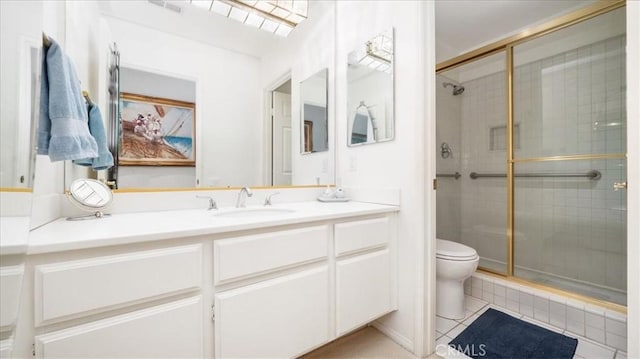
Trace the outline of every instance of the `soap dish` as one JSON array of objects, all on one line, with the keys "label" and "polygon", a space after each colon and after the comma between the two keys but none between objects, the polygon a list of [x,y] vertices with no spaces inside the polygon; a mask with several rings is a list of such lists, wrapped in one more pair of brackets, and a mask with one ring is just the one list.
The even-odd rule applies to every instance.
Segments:
[{"label": "soap dish", "polygon": [[350,198],[346,197],[340,197],[342,198],[334,197],[323,197],[321,196],[317,198],[318,201],[323,202],[346,202],[350,201]]}]

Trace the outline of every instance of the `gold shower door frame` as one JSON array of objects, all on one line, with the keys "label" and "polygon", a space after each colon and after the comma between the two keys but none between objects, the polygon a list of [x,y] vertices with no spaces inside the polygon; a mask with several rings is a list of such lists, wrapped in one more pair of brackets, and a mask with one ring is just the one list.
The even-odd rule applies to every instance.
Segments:
[{"label": "gold shower door frame", "polygon": [[587,160],[596,159],[626,159],[626,153],[618,153],[558,156],[514,158],[514,46],[562,29],[620,8],[626,5],[626,0],[600,0],[594,4],[506,38],[443,62],[436,65],[436,73],[446,71],[497,53],[502,51],[506,51],[507,127],[507,229],[507,272],[503,273],[483,267],[478,268],[487,273],[499,276],[511,281],[523,283],[529,286],[539,288],[599,305],[618,311],[626,313],[627,306],[598,299],[534,282],[514,276],[515,263],[514,232],[515,220],[514,215],[515,205],[514,163],[557,161]]}]

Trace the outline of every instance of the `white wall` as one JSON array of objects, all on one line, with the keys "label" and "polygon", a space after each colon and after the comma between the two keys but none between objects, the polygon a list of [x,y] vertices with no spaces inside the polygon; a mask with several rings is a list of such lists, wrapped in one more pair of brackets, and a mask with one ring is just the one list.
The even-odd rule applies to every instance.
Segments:
[{"label": "white wall", "polygon": [[197,85],[196,106],[196,131],[198,140],[195,145],[197,163],[196,176],[202,186],[213,186],[244,185],[253,186],[262,184],[261,161],[262,139],[260,95],[258,79],[260,78],[259,60],[253,57],[218,48],[114,18],[108,17],[113,39],[119,46],[122,66],[195,81]]},{"label": "white wall", "polygon": [[[337,1],[337,26],[336,61],[337,65],[336,96],[337,184],[347,187],[376,188],[400,188],[402,210],[399,215],[399,310],[379,321],[379,327],[408,349],[421,354],[424,347],[423,342],[431,339],[424,330],[424,298],[425,275],[434,274],[423,272],[425,206],[424,139],[424,75],[427,70],[423,61],[423,26],[423,3],[410,1],[381,1],[359,2]],[[378,144],[347,148],[348,133],[347,84],[347,54],[376,34],[391,27],[395,29],[395,140]],[[430,70],[435,64],[427,62]]]},{"label": "white wall", "polygon": [[[275,82],[285,74],[289,72],[291,77],[292,113],[292,167],[293,173],[292,184],[321,184],[334,183],[334,158],[335,150],[334,137],[330,135],[335,132],[335,61],[334,57],[335,39],[335,4],[331,1],[314,1],[309,11],[314,13],[309,19],[304,21],[291,32],[286,41],[273,48],[271,52],[262,58],[261,77],[260,86],[263,93],[263,100],[266,107],[268,100],[266,93],[274,87]],[[328,68],[328,117],[329,151],[301,155],[301,115],[300,82],[313,75],[324,68]],[[263,150],[263,163],[269,163],[270,141],[269,131],[265,131],[265,146]]]}]

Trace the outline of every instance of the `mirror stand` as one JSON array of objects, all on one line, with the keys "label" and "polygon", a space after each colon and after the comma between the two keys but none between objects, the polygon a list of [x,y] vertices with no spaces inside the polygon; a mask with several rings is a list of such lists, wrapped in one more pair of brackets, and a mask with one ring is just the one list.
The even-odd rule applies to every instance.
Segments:
[{"label": "mirror stand", "polygon": [[90,215],[67,217],[68,221],[95,219],[111,216],[102,211],[111,204],[113,197],[111,190],[107,185],[99,181],[91,179],[76,179],[71,185],[67,193],[67,197],[72,204],[84,211],[95,212]]}]

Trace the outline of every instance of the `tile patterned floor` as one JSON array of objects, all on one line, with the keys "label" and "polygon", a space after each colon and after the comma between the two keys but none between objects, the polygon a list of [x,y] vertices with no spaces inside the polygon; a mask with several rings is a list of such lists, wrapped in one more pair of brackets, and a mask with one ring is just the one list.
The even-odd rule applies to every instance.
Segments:
[{"label": "tile patterned floor", "polygon": [[[578,345],[574,359],[627,359],[626,353],[602,345],[585,338],[570,333],[504,308],[489,304],[482,300],[469,296],[465,296],[465,302],[466,316],[460,320],[452,320],[436,316],[437,352],[428,358],[446,358],[465,359],[467,356],[453,349],[449,349],[447,344],[490,307],[496,309],[520,319],[568,336],[578,338]],[[413,354],[397,344],[373,327],[366,327],[307,354],[303,358],[343,359],[358,358],[368,359],[379,358],[409,359],[414,358]]]},{"label": "tile patterned floor", "polygon": [[464,318],[460,320],[453,320],[440,317],[436,317],[437,349],[436,353],[445,358],[454,358],[461,359],[469,358],[465,355],[452,349],[447,349],[447,344],[489,308],[493,308],[520,319],[559,333],[578,339],[578,346],[575,354],[574,359],[626,359],[626,353],[620,351],[594,342],[590,340],[573,334],[536,320],[497,306],[491,305],[487,302],[470,296],[465,296],[465,307],[466,313]]}]

